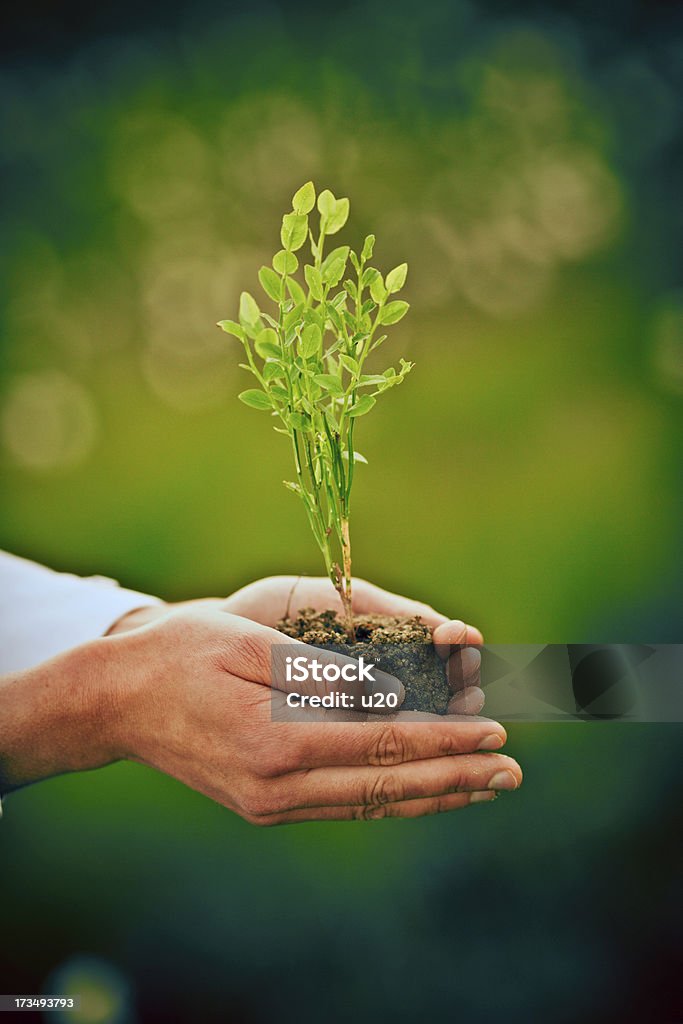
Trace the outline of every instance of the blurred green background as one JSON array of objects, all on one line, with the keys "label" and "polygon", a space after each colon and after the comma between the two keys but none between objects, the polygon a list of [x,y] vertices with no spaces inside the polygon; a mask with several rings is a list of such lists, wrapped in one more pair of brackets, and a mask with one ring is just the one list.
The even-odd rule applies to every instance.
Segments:
[{"label": "blurred green background", "polygon": [[[370,229],[377,234],[376,263],[385,270],[407,259],[410,314],[392,333],[390,356],[414,359],[416,371],[360,425],[356,441],[370,462],[356,473],[353,530],[356,573],[479,624],[490,642],[681,641],[683,318],[681,282],[683,37],[679,10],[665,3],[609,5],[464,2],[221,5],[203,0],[155,12],[147,5],[32,4],[16,11],[0,78],[3,202],[0,363],[0,546],[64,570],[105,574],[170,600],[228,592],[263,574],[322,571],[301,507],[280,482],[290,476],[289,450],[266,418],[235,401],[246,380],[235,343],[212,325],[236,312],[238,296],[278,246],[279,218],[305,179],[351,197],[351,219],[340,240],[356,245]],[[526,770],[524,790],[489,807],[439,819],[366,826],[303,826],[259,832],[171,780],[132,765],[46,783],[10,798],[0,836],[3,914],[0,990],[30,993],[76,983],[91,994],[79,1019],[87,1022],[414,1019],[672,1022],[683,1018],[676,1006],[681,732],[679,726],[537,725],[511,727],[509,747]]]}]

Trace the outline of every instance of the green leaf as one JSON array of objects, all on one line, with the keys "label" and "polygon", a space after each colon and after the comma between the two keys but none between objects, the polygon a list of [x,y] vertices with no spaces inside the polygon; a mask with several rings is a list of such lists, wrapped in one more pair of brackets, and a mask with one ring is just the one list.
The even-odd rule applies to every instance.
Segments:
[{"label": "green leaf", "polygon": [[272,395],[279,399],[283,401],[289,401],[289,394],[286,389],[279,385],[271,385],[269,390]]},{"label": "green leaf", "polygon": [[336,397],[341,397],[345,393],[341,383],[337,377],[331,374],[316,374],[313,379],[325,390],[329,392]]},{"label": "green leaf", "polygon": [[298,430],[305,431],[309,430],[311,427],[311,421],[308,415],[298,412],[292,412],[289,417],[289,421],[294,428]]},{"label": "green leaf", "polygon": [[296,305],[303,305],[307,299],[304,291],[300,284],[294,278],[287,278],[287,287],[292,299]]},{"label": "green leaf", "polygon": [[318,195],[317,206],[318,210],[322,217],[329,218],[334,211],[336,202],[334,195],[330,190],[326,189]]},{"label": "green leaf", "polygon": [[400,375],[397,375],[393,367],[389,367],[383,374],[385,381],[379,390],[383,391],[401,382],[404,376]]},{"label": "green leaf", "polygon": [[339,358],[343,366],[351,373],[355,375],[358,371],[359,365],[357,361],[348,355],[342,353]]},{"label": "green leaf", "polygon": [[263,369],[263,376],[266,381],[271,381],[275,379],[281,379],[284,375],[284,370],[281,364],[273,361],[265,362]]},{"label": "green leaf", "polygon": [[361,375],[359,382],[359,386],[374,386],[386,383],[385,375]]},{"label": "green leaf", "polygon": [[324,218],[324,229],[326,235],[331,235],[337,233],[346,223],[348,219],[350,206],[348,198],[343,198],[336,201],[332,212]]},{"label": "green leaf", "polygon": [[343,332],[343,327],[340,315],[336,308],[330,303],[327,306],[327,315],[336,331],[341,335]]},{"label": "green leaf", "polygon": [[312,181],[309,181],[296,191],[292,200],[292,206],[295,213],[300,215],[310,213],[314,206],[315,202],[315,189]]},{"label": "green leaf", "polygon": [[239,324],[229,319],[220,321],[217,324],[222,330],[229,334],[234,336],[244,342],[245,336],[245,332]]},{"label": "green leaf", "polygon": [[303,331],[298,348],[299,352],[303,359],[307,359],[318,354],[322,346],[322,336],[320,328],[317,324],[308,324]]},{"label": "green leaf", "polygon": [[356,284],[352,280],[348,279],[342,284],[347,294],[352,300],[356,301],[358,293]]},{"label": "green leaf", "polygon": [[242,324],[254,327],[259,324],[260,318],[260,311],[258,305],[249,292],[241,292],[239,308],[239,317]]},{"label": "green leaf", "polygon": [[327,267],[323,274],[323,282],[333,287],[337,285],[345,273],[346,267],[345,261],[338,259]]},{"label": "green leaf", "polygon": [[379,304],[385,300],[387,296],[387,292],[386,290],[380,274],[379,273],[374,277],[373,277],[370,283],[370,295],[375,302]]},{"label": "green leaf", "polygon": [[321,274],[316,268],[310,265],[304,265],[304,275],[312,296],[318,301],[322,300],[323,294],[323,287]]},{"label": "green leaf", "polygon": [[248,406],[255,409],[264,410],[272,408],[272,404],[270,398],[263,391],[255,389],[249,389],[237,395],[239,399]]},{"label": "green leaf", "polygon": [[267,296],[277,303],[281,302],[283,298],[283,286],[281,278],[277,275],[273,269],[263,266],[259,271],[258,275],[260,283]]},{"label": "green leaf", "polygon": [[275,331],[271,328],[265,328],[257,337],[254,343],[254,347],[258,355],[264,360],[270,357],[278,359],[282,359],[282,353],[281,348],[278,342],[278,337]]},{"label": "green leaf", "polygon": [[386,287],[389,294],[397,293],[404,285],[406,280],[408,267],[407,263],[403,263],[389,272],[386,278]]},{"label": "green leaf", "polygon": [[374,234],[370,234],[365,239],[361,254],[361,260],[364,262],[371,258],[373,254],[374,246],[376,240]]},{"label": "green leaf", "polygon": [[[353,455],[353,459],[354,463],[368,464],[367,459],[360,453],[354,450]],[[348,462],[349,458],[349,454],[346,449],[342,454],[342,458]]]},{"label": "green leaf", "polygon": [[292,327],[296,325],[300,320],[303,309],[303,303],[298,303],[284,316],[283,324],[286,332],[290,331]]},{"label": "green leaf", "polygon": [[395,300],[387,304],[382,311],[380,317],[380,324],[387,325],[395,324],[403,318],[409,309],[409,304],[401,300]]},{"label": "green leaf", "polygon": [[364,415],[372,409],[376,402],[375,398],[368,395],[362,395],[349,411],[349,416],[354,417]]},{"label": "green leaf", "polygon": [[350,250],[348,245],[344,245],[335,248],[330,251],[321,265],[321,270],[324,271],[331,263],[335,262],[340,258],[346,261],[348,258]]},{"label": "green leaf", "polygon": [[304,214],[289,213],[284,215],[282,224],[281,235],[281,241],[284,249],[290,252],[298,250],[304,243],[306,239],[308,231],[308,217]]},{"label": "green leaf", "polygon": [[272,264],[275,271],[281,275],[288,274],[292,274],[296,272],[299,264],[296,256],[291,252],[287,252],[284,248],[273,256]]},{"label": "green leaf", "polygon": [[357,273],[361,272],[360,271],[360,265],[358,257],[355,252],[351,251],[350,254],[350,259],[353,266]]},{"label": "green leaf", "polygon": [[322,282],[335,286],[339,283],[344,274],[349,253],[349,246],[341,246],[331,251],[321,265]]},{"label": "green leaf", "polygon": [[322,332],[324,324],[324,319],[322,314],[319,310],[312,308],[305,308],[302,312],[302,318],[307,323],[314,323],[318,325]]}]

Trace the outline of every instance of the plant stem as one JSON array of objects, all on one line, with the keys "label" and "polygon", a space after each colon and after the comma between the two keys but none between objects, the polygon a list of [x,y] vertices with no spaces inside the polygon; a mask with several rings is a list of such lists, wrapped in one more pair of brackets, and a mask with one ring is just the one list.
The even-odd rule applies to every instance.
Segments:
[{"label": "plant stem", "polygon": [[341,526],[342,538],[343,580],[342,590],[340,594],[343,606],[345,623],[348,637],[351,643],[355,641],[355,631],[352,607],[352,581],[351,558],[351,549],[348,518],[342,518]]}]

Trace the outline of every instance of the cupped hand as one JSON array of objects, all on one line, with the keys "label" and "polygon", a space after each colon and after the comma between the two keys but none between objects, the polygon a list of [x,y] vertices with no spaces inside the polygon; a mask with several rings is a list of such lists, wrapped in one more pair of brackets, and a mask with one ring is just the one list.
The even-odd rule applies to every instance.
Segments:
[{"label": "cupped hand", "polygon": [[110,671],[119,682],[116,692],[119,726],[116,736],[117,755],[147,763],[177,778],[257,824],[266,825],[313,820],[342,820],[393,816],[410,817],[447,811],[492,799],[498,789],[515,789],[521,781],[521,769],[513,759],[497,752],[507,739],[502,725],[486,719],[397,713],[386,717],[347,714],[343,723],[318,713],[307,722],[272,721],[271,646],[282,643],[282,635],[270,627],[211,606],[196,607],[168,612],[145,626],[104,640]]},{"label": "cupped hand", "polygon": [[[363,579],[353,578],[353,609],[356,614],[378,614],[394,616],[419,616],[433,631],[434,642],[443,653],[450,653],[450,648],[457,648],[445,668],[453,693],[448,711],[454,714],[478,714],[484,706],[484,694],[479,685],[480,654],[475,648],[483,643],[483,636],[478,629],[459,620],[450,620],[427,604],[389,592]],[[339,596],[327,578],[283,575],[264,578],[245,586],[219,603],[223,610],[247,617],[264,625],[275,626],[279,621],[303,608],[311,608],[316,611],[330,609],[341,612],[342,608]],[[473,645],[464,650],[461,645]]]},{"label": "cupped hand", "polygon": [[[479,683],[481,657],[477,647],[484,643],[479,629],[460,620],[450,620],[427,604],[389,592],[363,579],[353,578],[353,609],[358,614],[380,614],[392,616],[419,616],[433,631],[433,638],[439,652],[446,658],[445,671],[453,695],[447,708],[450,714],[478,714],[483,709],[485,698]],[[267,577],[251,583],[225,598],[210,598],[180,603],[174,607],[192,609],[215,609],[244,617],[266,626],[275,627],[279,621],[303,608],[311,608],[316,611],[329,609],[341,611],[341,601],[330,581],[324,577],[283,575]],[[132,612],[113,627],[112,633],[124,631],[164,614],[164,608],[155,607]]]}]

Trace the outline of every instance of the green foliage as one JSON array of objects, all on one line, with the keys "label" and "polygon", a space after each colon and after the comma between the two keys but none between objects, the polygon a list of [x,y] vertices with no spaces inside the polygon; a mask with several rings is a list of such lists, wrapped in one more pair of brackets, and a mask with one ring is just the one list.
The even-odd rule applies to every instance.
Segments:
[{"label": "green foliage", "polygon": [[[364,373],[367,360],[386,339],[377,329],[399,322],[408,310],[408,302],[388,298],[402,289],[408,272],[405,262],[388,273],[385,280],[377,269],[368,265],[374,251],[375,235],[367,236],[359,255],[343,244],[324,254],[326,237],[339,233],[349,217],[349,199],[337,199],[329,189],[317,195],[319,219],[316,236],[309,218],[317,203],[313,182],[307,182],[294,194],[291,211],[283,216],[280,238],[283,248],[274,255],[271,267],[262,267],[257,277],[266,296],[276,306],[272,313],[262,312],[250,292],[241,293],[238,322],[224,319],[217,325],[243,343],[247,362],[242,364],[259,386],[240,393],[239,398],[251,408],[269,411],[281,421],[276,430],[290,437],[297,479],[285,485],[301,497],[329,576],[350,612],[351,576],[349,521],[354,465],[367,460],[354,449],[354,422],[373,408],[380,393],[402,382],[414,365],[401,358],[398,372],[393,366],[382,372]],[[311,262],[304,262],[300,281],[293,276],[301,269],[296,253],[309,240]]]}]

